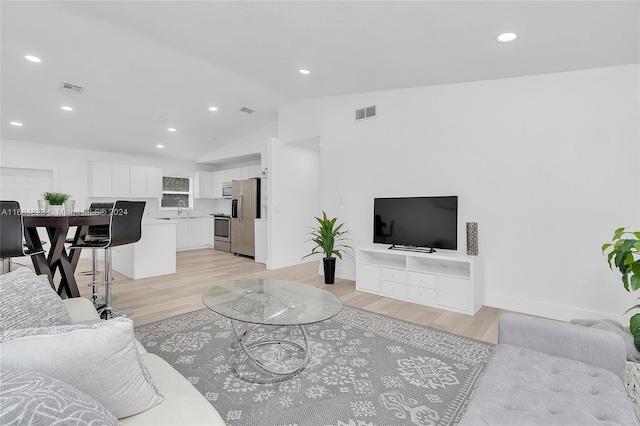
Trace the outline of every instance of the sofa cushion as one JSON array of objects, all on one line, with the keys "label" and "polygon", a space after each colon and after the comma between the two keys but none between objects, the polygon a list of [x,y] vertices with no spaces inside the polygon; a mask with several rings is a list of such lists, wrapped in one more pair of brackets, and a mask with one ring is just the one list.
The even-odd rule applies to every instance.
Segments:
[{"label": "sofa cushion", "polygon": [[120,425],[119,421],[98,402],[84,393],[64,382],[49,376],[33,372],[0,369],[0,405],[2,409],[0,413],[0,425],[52,425],[74,425],[79,426],[102,425],[107,426]]},{"label": "sofa cushion", "polygon": [[557,426],[580,425],[638,425],[637,420],[623,384],[617,375],[606,369],[524,348],[505,344],[500,344],[494,348],[494,352],[478,382],[460,425],[537,425]]},{"label": "sofa cushion", "polygon": [[67,382],[100,402],[114,415],[118,418],[129,416],[142,412],[160,403],[163,399],[152,382],[151,377],[137,350],[134,338],[132,321],[124,317],[89,325],[76,325],[3,331],[0,335],[0,363],[5,368],[39,372]]},{"label": "sofa cushion", "polygon": [[46,275],[37,275],[27,268],[22,267],[17,270],[0,276],[0,331],[17,328],[45,327],[71,324],[72,321],[61,299],[51,286]]},{"label": "sofa cushion", "polygon": [[120,419],[124,426],[146,426],[150,425],[159,426],[192,425],[224,426],[225,423],[210,402],[183,376],[168,363],[157,355],[149,353],[142,353],[143,359],[153,377],[155,383],[159,390],[165,397],[165,401],[152,409],[131,417]]}]

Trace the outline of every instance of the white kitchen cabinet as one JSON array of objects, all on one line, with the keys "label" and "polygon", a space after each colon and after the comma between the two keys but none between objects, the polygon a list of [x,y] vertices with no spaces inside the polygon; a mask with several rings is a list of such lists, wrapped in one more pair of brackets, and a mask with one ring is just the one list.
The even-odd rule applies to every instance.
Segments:
[{"label": "white kitchen cabinet", "polygon": [[121,164],[112,164],[112,196],[120,198],[130,198],[130,166]]},{"label": "white kitchen cabinet", "polygon": [[147,179],[147,191],[146,198],[155,198],[159,199],[162,198],[162,169],[158,167],[146,167]]},{"label": "white kitchen cabinet", "polygon": [[130,198],[130,193],[129,183],[130,181],[129,165],[112,164],[108,163],[92,162],[89,168],[90,196],[95,197],[109,197]]},{"label": "white kitchen cabinet", "polygon": [[212,173],[204,171],[196,171],[194,179],[194,198],[213,198],[212,189]]},{"label": "white kitchen cabinet", "polygon": [[89,196],[96,197],[112,196],[112,166],[110,163],[92,162],[89,166]]},{"label": "white kitchen cabinet", "polygon": [[224,182],[230,182],[234,180],[242,180],[242,168],[233,168],[235,169],[230,169],[224,170]]},{"label": "white kitchen cabinet", "polygon": [[217,171],[212,173],[212,198],[217,199],[222,198],[222,183],[226,181],[224,181],[224,171]]},{"label": "white kitchen cabinet", "polygon": [[211,242],[207,242],[207,221],[209,218],[181,217],[176,219],[177,224],[176,231],[176,250],[188,250],[202,248],[213,243],[213,237],[211,238]]},{"label": "white kitchen cabinet", "polygon": [[482,290],[479,258],[444,250],[434,253],[425,253],[396,250],[389,250],[387,245],[375,244],[356,248],[356,290],[366,292],[474,316],[482,306]]},{"label": "white kitchen cabinet", "polygon": [[190,220],[177,219],[176,224],[176,250],[181,250],[189,248],[189,224]]},{"label": "white kitchen cabinet", "polygon": [[160,198],[162,193],[162,174],[160,168],[133,165],[92,162],[89,168],[89,196],[94,197],[140,198]]},{"label": "white kitchen cabinet", "polygon": [[147,168],[144,166],[130,166],[130,196],[135,198],[140,197],[147,197]]},{"label": "white kitchen cabinet", "polygon": [[254,165],[250,166],[246,166],[241,168],[242,179],[247,179],[259,177],[260,169],[260,165]]},{"label": "white kitchen cabinet", "polygon": [[209,218],[205,218],[205,245],[209,246],[213,246],[214,244],[214,219],[215,218],[211,217]]},{"label": "white kitchen cabinet", "polygon": [[205,245],[206,233],[206,218],[195,218],[191,219],[183,219],[189,223],[188,227],[189,231],[189,246],[193,248],[197,247],[201,247]]}]

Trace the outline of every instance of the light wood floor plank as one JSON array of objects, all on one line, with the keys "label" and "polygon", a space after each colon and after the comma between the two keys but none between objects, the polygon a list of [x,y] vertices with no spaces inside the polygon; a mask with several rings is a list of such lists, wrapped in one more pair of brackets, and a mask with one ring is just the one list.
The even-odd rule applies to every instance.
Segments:
[{"label": "light wood floor plank", "polygon": [[[327,290],[334,294],[346,305],[367,310],[422,325],[493,343],[497,343],[497,327],[499,315],[505,311],[485,306],[474,317],[355,291],[355,281],[339,279],[332,285],[326,285],[322,276],[318,272],[318,262],[311,262],[276,270],[267,270],[264,265],[256,263],[251,259],[211,249],[177,252],[177,272],[171,275],[137,280],[133,280],[115,272],[112,293],[118,297],[113,305],[117,308],[130,308],[135,311],[131,318],[137,326],[171,317],[180,314],[204,308],[201,299],[202,293],[209,288],[227,281],[242,278],[276,278],[303,283]],[[76,274],[82,296],[90,296],[91,290],[89,286],[90,276]],[[90,270],[90,261],[81,259],[77,271]]]}]

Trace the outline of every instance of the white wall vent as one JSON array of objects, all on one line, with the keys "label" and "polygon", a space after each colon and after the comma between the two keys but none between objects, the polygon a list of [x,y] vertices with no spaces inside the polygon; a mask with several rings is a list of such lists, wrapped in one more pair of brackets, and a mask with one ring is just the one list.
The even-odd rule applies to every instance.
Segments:
[{"label": "white wall vent", "polygon": [[246,106],[243,106],[240,110],[240,111],[245,113],[250,114],[254,113],[255,111],[254,109]]},{"label": "white wall vent", "polygon": [[77,94],[82,94],[84,90],[84,88],[80,86],[74,85],[69,83],[65,83],[63,82],[60,88],[62,90],[70,92]]},{"label": "white wall vent", "polygon": [[376,106],[374,105],[375,106],[371,106],[358,109],[355,110],[355,120],[357,121],[365,119],[372,118],[376,117]]}]

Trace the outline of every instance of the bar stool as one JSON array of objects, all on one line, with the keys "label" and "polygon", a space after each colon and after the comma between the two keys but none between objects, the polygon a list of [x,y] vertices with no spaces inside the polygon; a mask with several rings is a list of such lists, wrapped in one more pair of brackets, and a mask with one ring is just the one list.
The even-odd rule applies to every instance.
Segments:
[{"label": "bar stool", "polygon": [[73,249],[80,249],[105,250],[105,292],[104,301],[105,305],[101,313],[101,318],[105,319],[109,319],[115,316],[129,316],[134,312],[130,310],[119,310],[113,309],[111,305],[112,301],[111,289],[112,281],[112,247],[134,243],[140,240],[142,233],[142,218],[146,202],[117,200],[114,205],[110,216],[109,235],[105,237],[94,237],[88,236],[83,243],[70,246]]},{"label": "bar stool", "polygon": [[[104,284],[105,280],[104,279],[99,282],[98,283],[97,276],[103,272],[98,270],[98,261],[97,250],[92,250],[92,267],[90,271],[83,271],[79,274],[86,275],[92,275],[92,280],[88,285],[92,287],[92,291],[91,300],[96,308],[97,309],[104,306],[104,299],[100,297],[97,288],[99,284]],[[89,227],[85,240],[104,240],[109,238],[109,225],[94,225]],[[114,207],[114,203],[95,203],[95,202],[90,205],[89,210],[90,214],[110,215]],[[69,239],[64,242],[73,244],[73,239]]]},{"label": "bar stool", "polygon": [[2,200],[0,203],[0,257],[2,260],[2,274],[10,272],[11,266],[11,257],[33,256],[44,252],[44,250],[32,250],[25,246],[24,241],[24,229],[22,215],[19,202],[15,201]]}]

